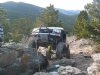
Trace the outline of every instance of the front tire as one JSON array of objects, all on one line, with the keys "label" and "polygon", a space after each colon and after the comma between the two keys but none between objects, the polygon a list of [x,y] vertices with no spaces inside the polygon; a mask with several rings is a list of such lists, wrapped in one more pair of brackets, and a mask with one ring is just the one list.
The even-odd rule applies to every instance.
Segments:
[{"label": "front tire", "polygon": [[56,57],[60,59],[62,59],[64,55],[65,49],[66,51],[66,46],[64,42],[59,42],[56,49]]},{"label": "front tire", "polygon": [[67,48],[64,42],[59,42],[57,46],[56,53],[56,57],[60,59],[62,59],[65,55],[66,58],[70,59],[70,50],[68,45]]}]

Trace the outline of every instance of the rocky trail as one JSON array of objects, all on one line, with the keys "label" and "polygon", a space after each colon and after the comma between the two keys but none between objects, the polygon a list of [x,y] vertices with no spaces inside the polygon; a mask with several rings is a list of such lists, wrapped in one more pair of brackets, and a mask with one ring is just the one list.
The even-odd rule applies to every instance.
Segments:
[{"label": "rocky trail", "polygon": [[71,59],[74,59],[77,64],[76,63],[76,67],[82,70],[82,71],[86,71],[87,70],[87,66],[88,67],[93,63],[93,59],[91,57],[89,52],[91,51],[89,50],[92,50],[91,46],[89,46],[87,41],[83,39],[79,40],[76,41],[76,38],[73,36],[69,38],[66,40],[70,40],[68,41],[69,43],[71,55]]},{"label": "rocky trail", "polygon": [[[69,44],[70,49],[71,59],[75,60],[75,64],[76,62],[75,67],[76,67],[81,70],[84,71],[86,71],[89,66],[93,63],[93,59],[91,58],[90,53],[89,53],[92,48],[93,47],[89,46],[87,41],[83,39],[79,40],[76,40],[76,37],[72,36],[73,37],[68,37],[67,40]],[[55,53],[54,55],[53,53],[52,58],[51,60],[47,60],[49,61],[49,65],[51,65],[55,62],[59,60],[59,59],[56,58]],[[42,53],[41,51],[41,47],[39,50],[42,54],[46,55],[45,54],[45,49],[42,48]],[[44,50],[44,51],[43,52],[43,50]]]},{"label": "rocky trail", "polygon": [[90,53],[92,49],[92,47],[88,45],[88,41],[83,39],[80,39],[76,40],[76,37],[72,36],[70,37],[68,37],[67,40],[69,44],[70,51],[71,57],[70,59],[65,58],[65,57],[62,59],[57,59],[55,54],[52,55],[52,59],[51,60],[47,60],[45,56],[46,50],[47,49],[43,47],[39,47],[38,52],[37,50],[32,48],[28,48],[25,46],[23,47],[24,44],[8,43],[4,45],[4,46],[0,48],[0,75],[100,75],[100,69],[97,67],[100,67],[100,56],[99,52],[97,55],[90,55]]}]

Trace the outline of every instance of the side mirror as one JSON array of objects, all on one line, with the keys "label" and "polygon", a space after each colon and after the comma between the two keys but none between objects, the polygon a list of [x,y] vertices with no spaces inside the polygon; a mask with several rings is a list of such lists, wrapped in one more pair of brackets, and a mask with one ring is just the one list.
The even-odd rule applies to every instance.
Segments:
[{"label": "side mirror", "polygon": [[68,34],[68,31],[66,29],[65,33]]}]

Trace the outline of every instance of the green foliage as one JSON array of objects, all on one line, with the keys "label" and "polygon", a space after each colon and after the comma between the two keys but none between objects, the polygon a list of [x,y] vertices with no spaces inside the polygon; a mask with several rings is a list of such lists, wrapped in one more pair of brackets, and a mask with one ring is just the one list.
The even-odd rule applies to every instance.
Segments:
[{"label": "green foliage", "polygon": [[88,38],[89,32],[88,33],[88,28],[87,28],[89,24],[88,21],[88,15],[86,11],[81,11],[76,20],[76,22],[74,26],[74,34],[79,38]]},{"label": "green foliage", "polygon": [[17,32],[13,34],[12,39],[13,41],[18,43],[19,42],[20,42],[23,36],[23,35],[18,32]]},{"label": "green foliage", "polygon": [[4,8],[0,7],[0,21],[3,25],[3,21],[5,20],[6,14],[6,10]]},{"label": "green foliage", "polygon": [[86,5],[85,4],[85,8],[90,16],[92,17],[92,21],[90,23],[88,28],[89,32],[89,36],[90,40],[92,40],[93,41],[95,45],[99,45],[100,47],[100,0],[93,0],[93,2]]},{"label": "green foliage", "polygon": [[61,20],[58,20],[59,16],[58,14],[58,10],[55,10],[53,5],[50,4],[50,6],[43,10],[41,14],[41,18],[37,18],[35,24],[35,26],[39,26],[40,25],[38,24],[43,25],[51,27],[54,26],[54,27],[58,26],[62,26],[62,24],[63,24]]},{"label": "green foliage", "polygon": [[91,17],[95,19],[100,19],[100,0],[93,0],[93,2],[86,5],[85,4],[85,8],[88,12]]},{"label": "green foliage", "polygon": [[90,41],[91,39],[93,41],[95,45],[100,45],[100,21],[98,20],[92,20],[88,28],[89,32]]},{"label": "green foliage", "polygon": [[15,19],[14,22],[12,29],[13,40],[16,42],[19,42],[22,38],[22,37],[27,35],[28,37],[30,35],[30,31],[31,31],[33,27],[32,28],[33,21],[32,23],[31,19],[19,18],[20,19]]},{"label": "green foliage", "polygon": [[34,22],[34,27],[41,27],[39,26],[44,23],[42,21],[41,18],[36,18],[36,22]]},{"label": "green foliage", "polygon": [[10,38],[11,40],[11,36],[9,35],[10,31],[10,19],[6,19],[6,16],[7,12],[4,8],[0,7],[0,22],[3,28],[4,32],[4,36],[3,41],[5,42],[9,40]]},{"label": "green foliage", "polygon": [[5,19],[2,27],[3,27],[4,33],[4,42],[8,42],[10,38],[11,40],[12,38],[11,27],[10,23],[10,19]]}]

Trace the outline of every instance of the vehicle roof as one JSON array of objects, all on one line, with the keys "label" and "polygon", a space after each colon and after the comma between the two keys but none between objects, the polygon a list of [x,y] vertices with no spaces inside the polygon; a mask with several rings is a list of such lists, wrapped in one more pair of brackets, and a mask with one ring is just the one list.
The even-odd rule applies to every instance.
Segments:
[{"label": "vehicle roof", "polygon": [[[48,28],[51,29],[58,29],[65,30],[61,27],[47,27]],[[41,30],[42,29],[46,29],[46,28],[46,27],[41,27]],[[39,29],[40,27],[36,27],[38,28],[33,28],[35,29]]]}]

